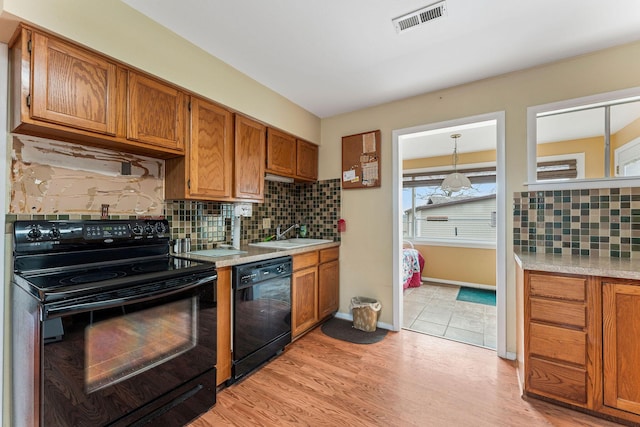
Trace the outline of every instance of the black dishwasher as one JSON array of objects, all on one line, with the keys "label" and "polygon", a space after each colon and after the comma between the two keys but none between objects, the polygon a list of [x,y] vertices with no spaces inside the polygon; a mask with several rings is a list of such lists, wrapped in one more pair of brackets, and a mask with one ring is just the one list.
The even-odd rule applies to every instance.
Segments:
[{"label": "black dishwasher", "polygon": [[291,279],[292,265],[291,256],[283,257],[234,266],[232,271],[233,301],[233,359],[231,383],[235,382],[281,352],[291,341]]}]

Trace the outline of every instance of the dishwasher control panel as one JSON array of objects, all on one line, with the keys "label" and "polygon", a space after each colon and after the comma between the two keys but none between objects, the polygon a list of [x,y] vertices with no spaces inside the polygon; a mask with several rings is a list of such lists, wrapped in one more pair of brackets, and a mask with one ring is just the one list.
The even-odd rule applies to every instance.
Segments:
[{"label": "dishwasher control panel", "polygon": [[282,257],[273,259],[235,266],[233,270],[234,275],[233,282],[234,288],[240,287],[261,282],[268,280],[290,276],[292,271],[292,266],[291,257]]}]

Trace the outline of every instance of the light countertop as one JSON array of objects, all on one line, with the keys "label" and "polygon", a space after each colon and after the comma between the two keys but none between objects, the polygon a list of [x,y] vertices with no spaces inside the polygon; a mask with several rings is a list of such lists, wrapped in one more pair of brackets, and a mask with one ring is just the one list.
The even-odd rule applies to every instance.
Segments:
[{"label": "light countertop", "polygon": [[640,280],[640,259],[579,256],[577,255],[567,255],[517,252],[514,253],[516,261],[523,269],[556,273],[576,274],[594,276],[608,277],[624,279]]},{"label": "light countertop", "polygon": [[217,268],[226,267],[259,261],[290,255],[294,255],[311,251],[315,251],[340,246],[340,242],[331,242],[290,249],[281,249],[267,248],[252,246],[243,246],[239,249],[246,252],[245,253],[223,256],[209,256],[199,255],[192,252],[173,254],[175,256],[198,261],[209,262],[214,262]]}]

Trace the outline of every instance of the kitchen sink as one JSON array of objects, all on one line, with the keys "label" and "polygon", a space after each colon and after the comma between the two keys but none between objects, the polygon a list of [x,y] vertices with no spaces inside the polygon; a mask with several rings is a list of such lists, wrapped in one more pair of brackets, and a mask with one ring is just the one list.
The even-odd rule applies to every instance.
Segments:
[{"label": "kitchen sink", "polygon": [[280,249],[291,249],[321,244],[326,243],[331,243],[333,240],[322,239],[300,238],[293,238],[284,240],[252,243],[248,246],[254,246],[267,248]]},{"label": "kitchen sink", "polygon": [[238,250],[230,248],[216,248],[214,249],[202,250],[189,252],[191,254],[212,257],[217,257],[235,255],[246,253],[246,251]]}]

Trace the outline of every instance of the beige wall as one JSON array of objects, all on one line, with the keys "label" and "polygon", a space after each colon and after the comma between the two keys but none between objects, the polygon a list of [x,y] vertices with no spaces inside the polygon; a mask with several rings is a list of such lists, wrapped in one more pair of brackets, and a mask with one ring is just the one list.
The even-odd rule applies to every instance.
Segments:
[{"label": "beige wall", "polygon": [[3,0],[3,8],[0,23],[0,41],[7,42],[6,29],[14,27],[17,20],[28,22],[84,45],[199,94],[274,126],[315,143],[320,143],[320,119],[281,96],[186,41],[118,0],[85,1],[77,0]]},{"label": "beige wall", "polygon": [[496,249],[455,247],[423,245],[414,244],[416,249],[422,254],[425,259],[425,265],[422,273],[422,277],[434,278],[446,281],[460,282],[492,286],[496,285]]},{"label": "beige wall", "polygon": [[541,144],[537,145],[537,156],[550,156],[575,153],[585,153],[585,178],[600,178],[604,177],[604,137],[596,137]]},{"label": "beige wall", "polygon": [[480,81],[322,120],[322,145],[320,149],[320,179],[340,178],[341,136],[381,129],[381,175],[382,183],[381,188],[343,191],[342,216],[348,223],[347,232],[342,234],[341,260],[341,312],[347,312],[350,298],[356,295],[365,295],[377,298],[382,302],[381,322],[392,323],[393,276],[392,271],[392,170],[391,159],[393,130],[498,111],[505,111],[506,123],[506,186],[507,240],[507,351],[515,353],[515,314],[516,310],[514,264],[512,254],[512,222],[511,209],[513,192],[525,190],[523,183],[527,181],[526,107],[632,87],[640,86],[640,43],[634,43],[552,64]]}]

